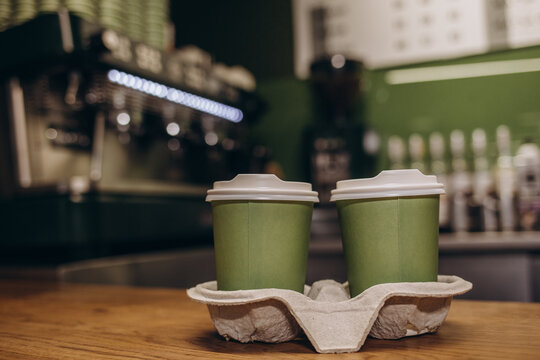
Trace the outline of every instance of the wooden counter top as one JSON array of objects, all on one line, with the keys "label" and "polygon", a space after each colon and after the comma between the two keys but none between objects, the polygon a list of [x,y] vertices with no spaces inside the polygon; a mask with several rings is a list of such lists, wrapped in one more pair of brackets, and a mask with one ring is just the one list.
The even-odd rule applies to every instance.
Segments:
[{"label": "wooden counter top", "polygon": [[189,300],[184,290],[55,283],[18,280],[0,280],[0,359],[187,359],[192,358],[251,359],[255,358],[282,359],[402,358],[427,359],[463,358],[486,359],[538,359],[540,355],[540,303],[510,303],[455,300],[452,304],[449,316],[438,333],[397,340],[379,340],[368,338],[359,353],[335,355],[331,354],[316,354],[307,339],[299,339],[285,344],[241,344],[233,341],[227,342],[216,333],[205,306]]}]

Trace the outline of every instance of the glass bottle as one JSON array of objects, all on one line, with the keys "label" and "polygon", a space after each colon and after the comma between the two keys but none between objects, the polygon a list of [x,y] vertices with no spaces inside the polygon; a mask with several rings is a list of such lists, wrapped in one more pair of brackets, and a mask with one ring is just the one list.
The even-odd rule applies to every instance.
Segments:
[{"label": "glass bottle", "polygon": [[496,231],[498,227],[497,214],[497,197],[495,191],[495,186],[492,174],[489,168],[489,162],[487,156],[487,145],[486,134],[483,129],[475,129],[472,134],[472,148],[474,156],[473,191],[473,201],[478,208],[479,222],[479,230],[488,231]]},{"label": "glass bottle", "polygon": [[501,229],[504,231],[513,231],[516,227],[515,204],[515,195],[516,191],[515,178],[515,171],[513,163],[513,159],[511,153],[511,140],[510,131],[508,127],[504,125],[500,125],[496,130],[498,155],[497,162],[496,181],[497,191],[500,203],[500,217]]},{"label": "glass bottle", "polygon": [[445,185],[445,194],[440,195],[439,212],[439,227],[441,231],[450,231],[450,204],[449,200],[451,197],[451,190],[448,179],[448,169],[445,157],[445,143],[444,138],[441,133],[435,132],[429,135],[429,148],[431,160],[431,173],[437,176],[437,180]]},{"label": "glass bottle", "polygon": [[472,181],[470,172],[468,171],[467,164],[465,157],[465,138],[462,130],[453,130],[450,136],[450,146],[452,157],[452,173],[450,176],[450,187],[452,188],[451,209],[451,227],[454,232],[466,232],[471,230],[471,223],[469,213],[469,205],[472,192]]}]

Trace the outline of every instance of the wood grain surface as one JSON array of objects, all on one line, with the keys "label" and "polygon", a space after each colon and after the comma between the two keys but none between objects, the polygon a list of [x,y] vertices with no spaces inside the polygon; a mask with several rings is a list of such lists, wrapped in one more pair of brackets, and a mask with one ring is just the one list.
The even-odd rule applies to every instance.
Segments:
[{"label": "wood grain surface", "polygon": [[243,344],[225,340],[216,333],[205,306],[189,300],[184,290],[55,283],[18,280],[0,280],[0,359],[188,359],[192,358],[247,359],[260,358],[277,359],[394,359],[398,358],[423,359],[540,359],[540,303],[509,303],[454,300],[449,315],[438,333],[396,340],[379,340],[368,338],[359,353],[347,354],[317,354],[305,338],[282,344]]}]

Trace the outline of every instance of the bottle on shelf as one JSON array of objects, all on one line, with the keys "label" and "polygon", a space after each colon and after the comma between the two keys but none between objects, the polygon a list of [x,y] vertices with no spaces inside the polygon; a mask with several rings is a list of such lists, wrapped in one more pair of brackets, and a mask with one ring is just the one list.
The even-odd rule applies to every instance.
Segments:
[{"label": "bottle on shelf", "polygon": [[381,141],[379,134],[373,129],[368,128],[364,133],[362,141],[362,144],[365,155],[364,162],[364,169],[363,173],[367,176],[374,176],[374,172],[376,168],[377,160],[380,151]]},{"label": "bottle on shelf", "polygon": [[483,129],[475,129],[472,133],[472,147],[474,158],[473,187],[473,201],[476,208],[478,217],[477,226],[477,230],[484,231],[496,231],[498,228],[498,217],[497,210],[498,204],[493,177],[491,173],[487,156],[487,143],[486,134]]},{"label": "bottle on shelf", "polygon": [[501,230],[506,231],[512,231],[516,229],[515,202],[516,187],[515,180],[515,171],[513,163],[513,158],[511,154],[511,140],[510,131],[508,127],[504,125],[500,125],[496,130],[497,146],[498,154],[496,170],[496,183],[500,206],[499,205]]},{"label": "bottle on shelf", "polygon": [[540,230],[540,150],[537,144],[527,141],[520,146],[515,157],[515,164],[517,172],[518,205],[519,213],[519,224],[521,229],[527,231],[536,230]]},{"label": "bottle on shelf", "polygon": [[388,139],[387,147],[389,162],[390,160],[390,169],[394,170],[397,169],[401,169],[405,168],[405,162],[406,150],[405,145],[403,139],[398,136],[394,135]]},{"label": "bottle on shelf", "polygon": [[450,136],[450,146],[452,157],[452,173],[449,178],[450,186],[452,190],[451,207],[451,227],[454,232],[466,232],[471,230],[471,223],[469,213],[469,206],[472,193],[472,181],[470,172],[468,170],[465,155],[466,146],[464,133],[460,130],[453,130]]},{"label": "bottle on shelf", "polygon": [[441,231],[450,231],[450,205],[449,200],[451,196],[451,189],[448,183],[448,171],[447,164],[445,160],[445,143],[444,138],[441,133],[435,132],[429,135],[429,148],[431,160],[431,173],[437,176],[438,182],[443,183],[445,187],[445,194],[440,195],[439,218],[439,227]]},{"label": "bottle on shelf", "polygon": [[411,168],[415,168],[419,170],[423,173],[426,173],[427,168],[424,160],[425,154],[425,144],[423,139],[421,135],[414,133],[409,138],[409,152],[411,163]]}]

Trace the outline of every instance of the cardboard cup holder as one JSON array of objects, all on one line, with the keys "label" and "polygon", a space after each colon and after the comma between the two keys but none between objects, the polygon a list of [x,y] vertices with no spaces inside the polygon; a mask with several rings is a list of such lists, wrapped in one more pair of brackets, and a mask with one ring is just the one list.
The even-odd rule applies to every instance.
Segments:
[{"label": "cardboard cup holder", "polygon": [[439,275],[437,282],[388,283],[372,286],[354,298],[350,298],[347,283],[341,284],[332,280],[324,280],[316,282],[311,286],[305,286],[304,294],[295,291],[282,289],[266,289],[223,291],[217,290],[217,282],[213,281],[202,283],[188,290],[188,296],[196,301],[207,305],[213,322],[219,334],[228,340],[233,339],[243,343],[257,341],[271,343],[276,343],[289,341],[304,333],[318,353],[342,353],[359,351],[368,335],[381,339],[398,339],[404,337],[436,332],[447,316],[453,296],[465,293],[472,289],[472,284],[456,276]]}]

